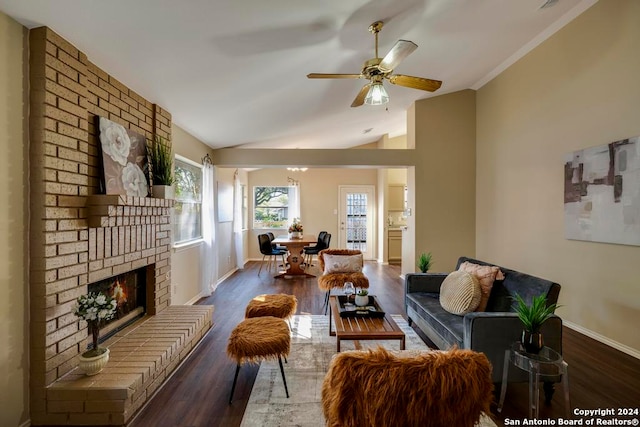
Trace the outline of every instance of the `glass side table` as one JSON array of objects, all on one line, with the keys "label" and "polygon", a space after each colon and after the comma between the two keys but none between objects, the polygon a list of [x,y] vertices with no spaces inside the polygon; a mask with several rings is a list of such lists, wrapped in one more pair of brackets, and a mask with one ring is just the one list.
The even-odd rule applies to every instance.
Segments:
[{"label": "glass side table", "polygon": [[501,413],[506,393],[509,365],[511,364],[529,373],[529,418],[534,419],[539,417],[539,389],[540,379],[546,376],[562,376],[563,389],[565,400],[565,405],[567,420],[571,415],[568,378],[568,365],[559,353],[548,347],[544,346],[538,354],[527,353],[520,341],[514,343],[505,353],[500,399],[497,410]]}]

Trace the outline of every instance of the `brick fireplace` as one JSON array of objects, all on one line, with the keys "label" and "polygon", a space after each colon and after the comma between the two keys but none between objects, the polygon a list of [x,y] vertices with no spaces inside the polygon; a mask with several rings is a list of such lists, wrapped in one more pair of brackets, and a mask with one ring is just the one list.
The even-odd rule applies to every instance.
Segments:
[{"label": "brick fireplace", "polygon": [[[86,55],[47,27],[30,30],[30,149],[30,336],[31,420],[33,425],[62,425],[66,424],[123,425],[188,353],[211,325],[211,307],[171,307],[171,231],[170,216],[171,200],[99,194],[100,154],[94,116],[105,117],[152,139],[157,136],[171,142],[171,116],[169,112],[145,99],[90,62]],[[108,370],[98,375],[91,386],[75,371],[78,355],[85,350],[89,339],[86,322],[78,321],[72,312],[76,297],[87,293],[88,284],[137,269],[146,269],[146,317],[107,340],[120,370],[128,362],[127,376],[116,371],[110,379]],[[138,369],[126,350],[136,343],[149,349],[149,360],[143,369]],[[169,329],[168,324],[175,326],[173,335],[164,333],[154,343],[153,336]],[[116,377],[127,381],[112,381]]]}]

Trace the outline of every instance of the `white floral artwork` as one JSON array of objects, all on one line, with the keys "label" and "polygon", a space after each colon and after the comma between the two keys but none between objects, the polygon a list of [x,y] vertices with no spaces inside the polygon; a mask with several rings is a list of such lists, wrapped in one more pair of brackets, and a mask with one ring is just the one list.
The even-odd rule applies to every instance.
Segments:
[{"label": "white floral artwork", "polygon": [[112,159],[123,166],[127,166],[127,160],[131,146],[131,142],[129,136],[123,126],[108,120],[104,120],[100,119],[100,131],[102,147],[103,152],[107,154]]},{"label": "white floral artwork", "polygon": [[147,194],[147,181],[144,172],[136,164],[128,163],[122,171],[122,182],[128,196],[145,197]]},{"label": "white floral artwork", "polygon": [[147,155],[146,150],[146,137],[130,130],[119,124],[102,117],[98,117],[99,139],[102,152],[102,160],[104,183],[104,190],[106,194],[116,194],[140,197],[146,197],[149,192]]}]

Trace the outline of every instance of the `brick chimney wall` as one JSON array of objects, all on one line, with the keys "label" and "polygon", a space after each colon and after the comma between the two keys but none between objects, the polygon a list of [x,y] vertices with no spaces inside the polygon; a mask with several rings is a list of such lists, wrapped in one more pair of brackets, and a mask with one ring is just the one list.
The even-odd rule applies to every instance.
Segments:
[{"label": "brick chimney wall", "polygon": [[[86,322],[80,321],[72,313],[76,298],[87,292],[87,284],[140,266],[155,266],[155,282],[151,297],[151,314],[160,313],[171,304],[170,281],[171,259],[169,202],[150,198],[122,198],[116,202],[107,196],[99,196],[100,152],[94,116],[103,116],[151,139],[156,135],[171,141],[171,116],[169,112],[145,99],[90,62],[86,55],[47,27],[30,30],[30,149],[30,258],[30,331],[31,417],[34,424],[47,424],[46,388],[78,365],[76,357],[86,349],[88,333]],[[91,205],[109,206],[106,210],[114,212],[113,221],[108,219],[99,227],[88,227]]]}]

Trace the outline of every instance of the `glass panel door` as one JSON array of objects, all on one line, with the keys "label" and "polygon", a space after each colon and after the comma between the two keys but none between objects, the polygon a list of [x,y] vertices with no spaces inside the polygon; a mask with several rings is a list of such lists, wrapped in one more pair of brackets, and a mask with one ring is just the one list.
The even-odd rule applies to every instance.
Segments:
[{"label": "glass panel door", "polygon": [[371,186],[340,186],[340,217],[339,248],[356,249],[362,250],[365,259],[374,259],[374,253],[375,243],[373,231],[374,217],[374,188]]}]

